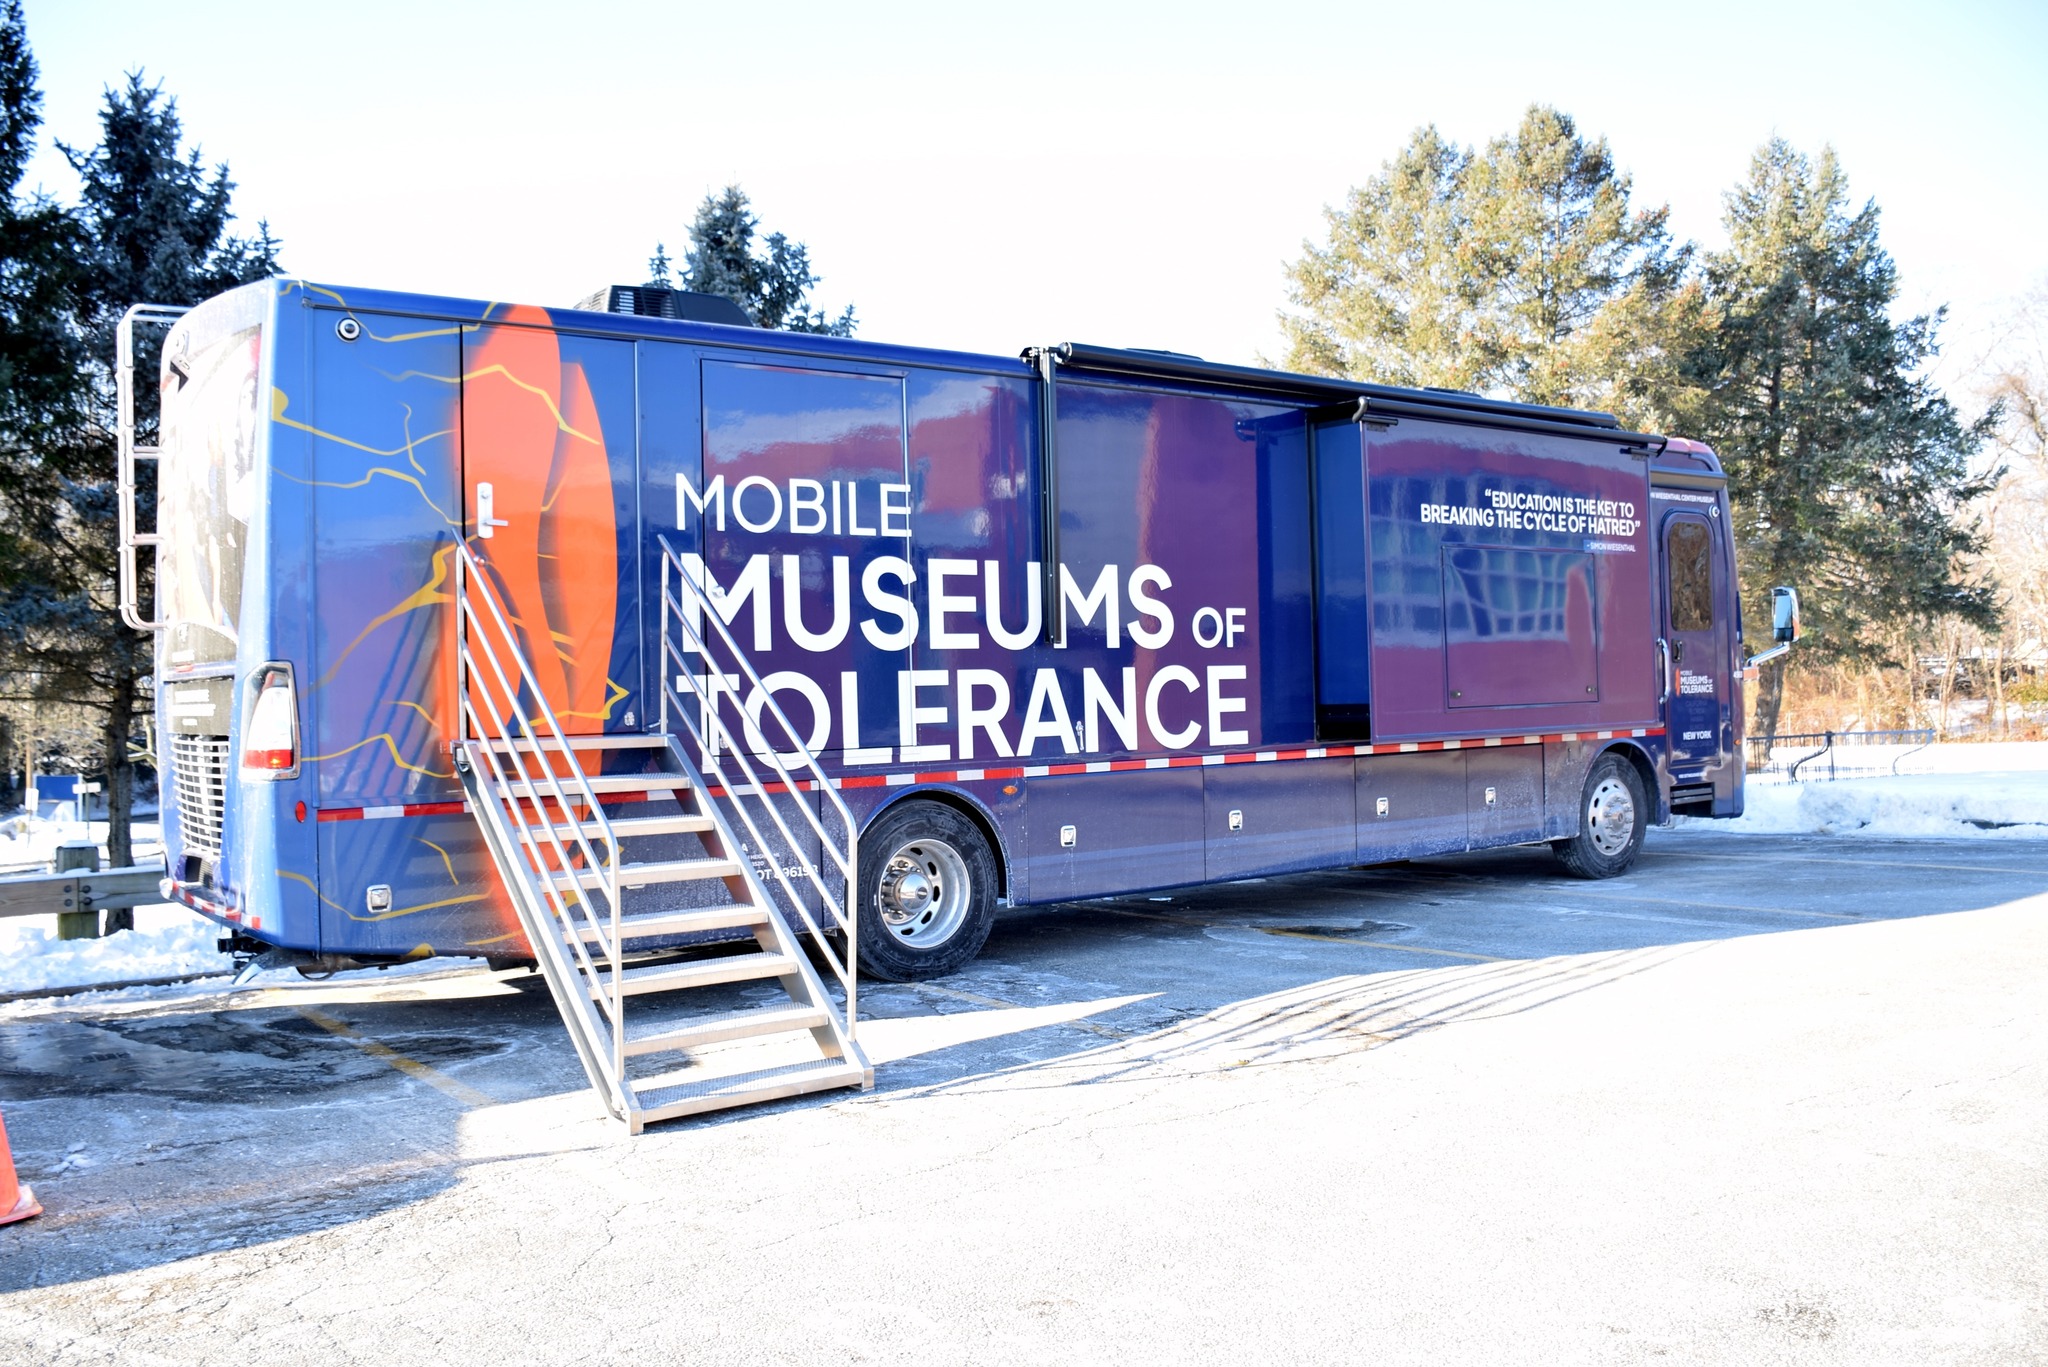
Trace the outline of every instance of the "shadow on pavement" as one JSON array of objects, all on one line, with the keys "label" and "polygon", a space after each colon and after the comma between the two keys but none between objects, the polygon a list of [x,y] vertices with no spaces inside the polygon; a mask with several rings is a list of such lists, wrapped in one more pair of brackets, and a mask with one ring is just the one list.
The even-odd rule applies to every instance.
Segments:
[{"label": "shadow on pavement", "polygon": [[[1299,1063],[1385,1046],[1449,1024],[1522,1012],[1622,979],[1729,937],[1984,908],[2048,889],[2037,850],[1996,843],[1659,836],[1631,877],[1593,884],[1562,878],[1544,849],[1518,849],[1021,910],[1003,917],[980,960],[939,983],[863,985],[863,1028],[884,1041],[875,1093],[801,1099],[657,1129],[627,1153],[660,1163],[728,1126],[755,1127],[794,1111],[982,1089],[1060,1088]],[[368,1220],[432,1197],[480,1166],[626,1140],[581,1121],[586,1082],[547,996],[478,970],[238,991],[183,990],[17,1003],[0,1010],[0,1092],[22,1177],[35,1184],[49,1212],[0,1233],[0,1292],[61,1284]],[[463,1115],[485,1107],[496,1120],[492,1154],[463,1143]]]}]

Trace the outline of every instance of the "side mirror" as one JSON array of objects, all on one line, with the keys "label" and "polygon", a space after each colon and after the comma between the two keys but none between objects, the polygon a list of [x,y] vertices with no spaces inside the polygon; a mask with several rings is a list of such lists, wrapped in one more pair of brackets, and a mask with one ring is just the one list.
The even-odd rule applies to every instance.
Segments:
[{"label": "side mirror", "polygon": [[1798,595],[1795,588],[1780,586],[1772,589],[1773,637],[1775,642],[1791,643],[1799,639],[1801,632]]},{"label": "side mirror", "polygon": [[1787,653],[1799,638],[1801,633],[1797,590],[1787,586],[1780,586],[1772,589],[1773,643],[1772,647],[1745,661],[1744,678],[1755,679],[1757,667]]}]

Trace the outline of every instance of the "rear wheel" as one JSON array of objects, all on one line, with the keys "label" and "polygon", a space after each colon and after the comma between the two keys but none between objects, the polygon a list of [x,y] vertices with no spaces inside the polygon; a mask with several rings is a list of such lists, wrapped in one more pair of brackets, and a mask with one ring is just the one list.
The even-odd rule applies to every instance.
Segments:
[{"label": "rear wheel", "polygon": [[1553,851],[1571,874],[1588,879],[1610,878],[1627,871],[1641,851],[1649,808],[1642,780],[1633,765],[1620,755],[1610,752],[1597,759],[1588,775],[1582,795],[1578,833],[1571,838],[1552,842]]},{"label": "rear wheel", "polygon": [[979,953],[994,923],[996,859],[977,825],[958,810],[937,802],[912,800],[886,812],[862,835],[858,908],[861,969],[870,977],[891,981],[913,981],[951,973]]}]

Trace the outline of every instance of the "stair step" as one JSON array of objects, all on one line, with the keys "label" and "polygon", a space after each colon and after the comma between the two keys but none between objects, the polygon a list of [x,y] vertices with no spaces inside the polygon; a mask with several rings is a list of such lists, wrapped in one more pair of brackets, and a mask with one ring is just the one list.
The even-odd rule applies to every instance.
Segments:
[{"label": "stair step", "polygon": [[782,1033],[791,1033],[826,1026],[832,1015],[824,1005],[794,1005],[737,1012],[680,1024],[658,1024],[642,1026],[638,1034],[630,1029],[623,1050],[630,1056],[671,1051],[691,1046]]},{"label": "stair step", "polygon": [[[621,864],[619,871],[619,882],[622,889],[658,884],[738,876],[743,866],[736,860],[712,857],[666,861],[653,861]],[[607,875],[603,869],[580,869],[567,872],[551,870],[550,875],[557,881],[570,881],[590,890],[605,886]]]},{"label": "stair step", "polygon": [[783,1067],[721,1077],[687,1080],[687,1073],[671,1084],[665,1078],[631,1084],[638,1105],[633,1118],[638,1125],[734,1106],[785,1098],[806,1093],[840,1087],[865,1087],[872,1084],[871,1070],[857,1062],[833,1057]]},{"label": "stair step", "polygon": [[[569,748],[576,751],[600,749],[610,750],[666,748],[668,738],[663,735],[619,734],[568,735]],[[515,751],[531,753],[537,750],[560,754],[563,747],[551,737],[543,738],[538,742],[521,737],[508,739],[492,739],[481,742],[486,747],[500,753]]]},{"label": "stair step", "polygon": [[[645,774],[591,775],[583,780],[592,792],[600,795],[644,791],[651,793],[690,789],[693,783],[686,775],[670,773],[643,773]],[[570,791],[572,798],[580,786],[566,779],[563,786]]]},{"label": "stair step", "polygon": [[[620,917],[621,938],[664,937],[689,933],[767,924],[767,912],[759,906],[736,904],[732,905],[646,912]],[[582,937],[588,941],[598,938],[597,931],[586,926],[582,928]]]},{"label": "stair step", "polygon": [[[763,951],[629,970],[624,974],[621,986],[626,996],[779,977],[800,972],[798,962],[786,954]],[[609,993],[609,974],[601,974],[599,979],[587,985],[593,997]]]},{"label": "stair step", "polygon": [[[667,815],[609,818],[609,825],[616,836],[622,839],[638,837],[688,833],[704,833],[716,829],[712,817],[700,814],[680,813]],[[601,828],[593,821],[576,824],[556,825],[553,829],[556,836],[566,841],[580,833],[589,838],[596,838],[602,834]]]}]

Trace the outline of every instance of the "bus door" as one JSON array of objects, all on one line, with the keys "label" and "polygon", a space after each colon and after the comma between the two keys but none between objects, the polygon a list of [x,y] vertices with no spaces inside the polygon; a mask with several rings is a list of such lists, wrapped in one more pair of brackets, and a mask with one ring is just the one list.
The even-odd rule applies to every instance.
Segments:
[{"label": "bus door", "polygon": [[[464,512],[470,547],[487,567],[524,658],[563,731],[571,735],[643,731],[653,710],[644,694],[640,642],[639,505],[634,350],[630,342],[556,333],[543,309],[509,309],[505,323],[465,328],[462,353]],[[504,640],[490,640],[509,676]]]},{"label": "bus door", "polygon": [[1718,525],[1696,511],[1675,511],[1666,515],[1662,526],[1664,630],[1667,675],[1663,687],[1671,769],[1675,781],[1698,780],[1704,769],[1724,759],[1732,736],[1730,707],[1732,696],[1731,662],[1732,604],[1720,590],[1729,573]]}]

